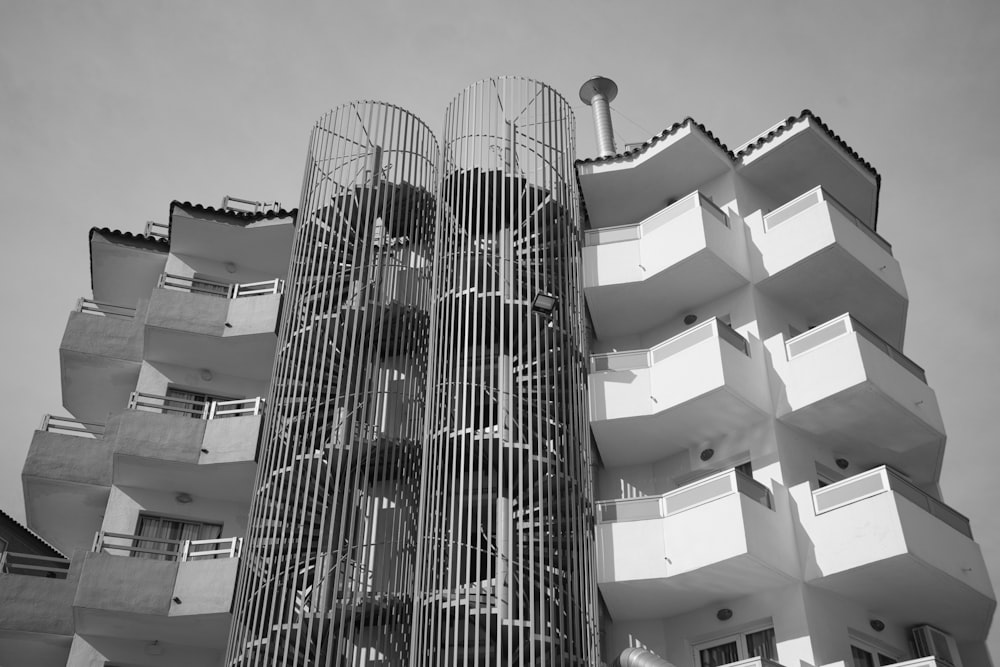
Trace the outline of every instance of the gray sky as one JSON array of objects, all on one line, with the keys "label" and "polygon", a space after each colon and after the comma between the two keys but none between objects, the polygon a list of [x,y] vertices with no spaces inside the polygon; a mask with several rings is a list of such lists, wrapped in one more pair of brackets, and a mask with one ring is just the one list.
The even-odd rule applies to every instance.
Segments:
[{"label": "gray sky", "polygon": [[[905,353],[926,368],[950,434],[942,483],[946,501],[969,516],[994,576],[1000,582],[1000,487],[995,480],[1000,453],[994,424],[1000,409],[1000,301],[996,297],[1000,232],[994,198],[1000,182],[1000,4],[994,0],[842,0],[826,3],[797,0],[598,2],[235,2],[178,1],[64,2],[0,0],[0,201],[4,215],[0,270],[5,368],[0,383],[0,507],[23,519],[19,470],[42,413],[61,413],[58,348],[67,317],[79,296],[90,295],[87,232],[94,225],[139,232],[146,220],[165,221],[172,198],[217,206],[224,194],[296,205],[309,129],[325,110],[351,99],[379,99],[402,105],[440,131],[445,105],[466,85],[493,74],[521,74],[548,82],[577,106],[581,156],[594,154],[588,109],[576,101],[576,89],[595,73],[615,78],[621,90],[613,119],[619,140],[640,141],[690,114],[732,147],[806,107],[812,109],[883,175],[878,229],[892,244],[911,296]],[[992,633],[991,651],[1000,657],[1000,632]]]}]

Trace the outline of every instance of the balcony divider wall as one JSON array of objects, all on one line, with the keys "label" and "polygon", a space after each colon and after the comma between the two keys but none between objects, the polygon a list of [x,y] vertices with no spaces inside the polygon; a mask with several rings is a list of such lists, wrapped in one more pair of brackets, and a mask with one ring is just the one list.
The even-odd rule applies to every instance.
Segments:
[{"label": "balcony divider wall", "polygon": [[226,665],[404,665],[408,661],[424,404],[438,145],[429,128],[405,109],[378,102],[355,102],[334,109],[320,119],[312,131],[271,384],[258,459],[258,470],[227,655]]}]

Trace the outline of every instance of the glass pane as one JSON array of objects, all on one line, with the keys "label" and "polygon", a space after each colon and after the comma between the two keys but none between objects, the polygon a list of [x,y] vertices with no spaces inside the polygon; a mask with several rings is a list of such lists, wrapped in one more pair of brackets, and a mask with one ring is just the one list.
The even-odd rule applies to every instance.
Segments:
[{"label": "glass pane", "polygon": [[777,656],[774,628],[769,628],[761,631],[746,634],[746,638],[748,657],[761,657],[772,660],[776,660]]},{"label": "glass pane", "polygon": [[886,655],[879,653],[878,656],[879,665],[882,666],[895,664],[897,661],[896,659]]},{"label": "glass pane", "polygon": [[716,667],[738,661],[739,659],[737,642],[734,641],[698,651],[701,667]]},{"label": "glass pane", "polygon": [[854,667],[875,667],[872,654],[855,646],[851,646]]}]

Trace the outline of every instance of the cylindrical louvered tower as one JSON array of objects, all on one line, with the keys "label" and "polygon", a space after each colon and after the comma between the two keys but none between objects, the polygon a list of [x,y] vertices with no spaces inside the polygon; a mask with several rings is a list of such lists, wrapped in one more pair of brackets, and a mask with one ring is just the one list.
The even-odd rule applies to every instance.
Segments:
[{"label": "cylindrical louvered tower", "polygon": [[270,395],[260,449],[258,472],[227,657],[227,665],[337,666],[406,665],[409,652],[428,333],[438,148],[432,133],[417,117],[395,106],[374,102],[342,105],[319,120],[311,136]]},{"label": "cylindrical louvered tower", "polygon": [[552,88],[524,78],[493,78],[472,85],[453,100],[446,113],[435,257],[435,294],[429,367],[427,435],[423,460],[412,667],[456,667],[461,665],[570,666],[598,664],[589,437],[586,413],[585,336],[581,268],[581,236],[574,169],[574,119],[569,103]]}]

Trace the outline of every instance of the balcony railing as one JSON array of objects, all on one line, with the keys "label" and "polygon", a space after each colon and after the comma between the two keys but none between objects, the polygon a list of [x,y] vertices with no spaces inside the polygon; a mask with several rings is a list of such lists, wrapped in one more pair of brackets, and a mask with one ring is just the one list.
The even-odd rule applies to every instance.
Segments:
[{"label": "balcony railing", "polygon": [[587,230],[585,234],[585,245],[590,246],[640,239],[658,229],[681,215],[698,207],[703,208],[722,224],[729,228],[729,220],[727,214],[720,209],[707,197],[700,192],[696,191],[648,217],[639,223]]},{"label": "balcony railing", "polygon": [[169,273],[165,273],[160,276],[158,287],[231,299],[272,294],[282,294],[284,287],[284,280],[280,279],[250,283],[238,284],[225,283],[199,278],[193,278]]},{"label": "balcony railing", "polygon": [[96,438],[103,436],[105,429],[105,425],[97,423],[81,421],[76,419],[45,414],[42,419],[41,424],[38,430],[45,432],[74,435],[83,437],[88,436]]},{"label": "balcony railing", "polygon": [[767,508],[774,509],[770,489],[734,468],[684,486],[661,495],[630,499],[603,501],[597,502],[598,518],[599,523],[642,520],[664,518],[735,493],[743,494]]},{"label": "balcony railing", "polygon": [[218,401],[202,401],[177,397],[163,396],[136,391],[130,394],[128,409],[158,412],[166,414],[178,414],[208,420],[213,419],[244,416],[254,416],[262,413],[264,405],[264,397]]},{"label": "balcony railing", "polygon": [[632,370],[650,367],[654,364],[674,355],[699,343],[717,336],[744,354],[749,356],[749,343],[729,325],[717,319],[713,319],[687,330],[647,350],[634,350],[591,355],[591,372]]},{"label": "balcony railing", "polygon": [[270,203],[244,199],[228,196],[223,197],[222,208],[228,210],[237,212],[258,214],[259,213],[278,212],[281,208],[280,202],[275,201]]},{"label": "balcony railing", "polygon": [[235,537],[203,540],[176,540],[103,531],[99,531],[95,537],[92,551],[132,557],[149,558],[183,562],[205,559],[226,558],[236,558],[240,556],[244,538]]},{"label": "balcony railing", "polygon": [[0,573],[22,575],[60,579],[66,579],[70,566],[70,560],[63,558],[44,556],[34,554],[16,553],[3,550],[0,554]]},{"label": "balcony railing", "polygon": [[878,348],[912,374],[926,384],[926,374],[922,368],[867,327],[849,314],[844,314],[793,338],[786,342],[786,354],[789,361],[830,341],[853,332],[863,337]]},{"label": "balcony railing", "polygon": [[765,232],[770,231],[780,224],[784,223],[823,201],[835,209],[847,220],[862,231],[887,252],[891,255],[892,251],[891,244],[859,219],[821,187],[821,185],[813,189],[785,204],[764,216],[764,226]]},{"label": "balcony railing", "polygon": [[881,466],[812,492],[814,509],[817,516],[874,496],[891,491],[899,494],[969,538],[973,538],[969,520],[963,515],[923,491],[907,480],[898,472],[887,466]]},{"label": "balcony railing", "polygon": [[132,319],[137,309],[99,302],[85,298],[79,298],[77,304],[75,311],[98,316],[126,319]]},{"label": "balcony railing", "polygon": [[147,221],[145,225],[144,235],[157,239],[168,240],[169,238],[169,226],[170,225],[153,221]]}]

